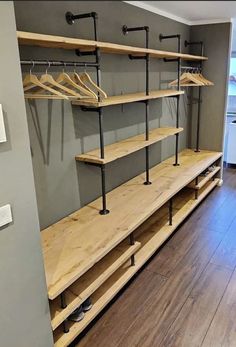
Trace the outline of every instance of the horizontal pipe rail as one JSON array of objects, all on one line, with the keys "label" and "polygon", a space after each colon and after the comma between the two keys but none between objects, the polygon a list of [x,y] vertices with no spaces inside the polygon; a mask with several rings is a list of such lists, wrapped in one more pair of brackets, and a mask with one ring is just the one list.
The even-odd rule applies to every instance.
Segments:
[{"label": "horizontal pipe rail", "polygon": [[21,60],[21,65],[43,66],[61,66],[68,67],[66,66],[81,67],[97,67],[98,65],[98,63],[92,62],[82,62],[64,61],[59,61],[41,60]]}]

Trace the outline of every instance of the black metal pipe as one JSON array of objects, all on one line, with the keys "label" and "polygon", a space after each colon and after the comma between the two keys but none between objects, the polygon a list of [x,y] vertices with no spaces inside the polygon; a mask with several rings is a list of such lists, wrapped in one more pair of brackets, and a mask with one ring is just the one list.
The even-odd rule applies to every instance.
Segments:
[{"label": "black metal pipe", "polygon": [[[97,64],[96,69],[97,79],[97,83],[98,87],[101,87],[101,75],[100,62],[101,58],[100,49],[98,48],[96,48],[96,53],[95,51],[96,58],[96,62]],[[99,92],[98,94],[98,102],[102,101],[101,100],[101,96]]]},{"label": "black metal pipe", "polygon": [[98,108],[99,122],[99,127],[100,143],[100,155],[101,159],[104,159],[104,142],[103,125],[103,118],[102,109],[100,108]]},{"label": "black metal pipe", "polygon": [[202,69],[200,67],[194,66],[181,66],[181,70],[195,70],[199,71]]},{"label": "black metal pipe", "polygon": [[149,27],[148,26],[134,27],[128,27],[125,25],[122,26],[122,31],[124,35],[128,34],[128,32],[139,31],[145,30],[147,32],[149,31]]},{"label": "black metal pipe", "polygon": [[[145,138],[147,142],[149,139],[149,100],[146,100],[145,105]],[[149,155],[149,146],[148,146],[146,147],[145,148],[146,167],[146,179],[144,183],[144,185],[150,185],[151,183],[149,176],[149,168],[150,164]]]},{"label": "black metal pipe", "polygon": [[[196,189],[196,187],[195,188],[195,199],[198,199],[198,189]],[[199,181],[198,176],[195,178],[195,186],[196,186],[197,186]]]},{"label": "black metal pipe", "polygon": [[102,191],[102,211],[101,209],[99,213],[102,215],[105,215],[109,213],[110,212],[106,207],[106,188],[105,171],[105,165],[101,165],[101,175]]},{"label": "black metal pipe", "polygon": [[[130,245],[134,245],[135,243],[134,237],[134,233],[132,233],[129,235],[130,241]],[[132,255],[131,256],[131,266],[134,266],[135,264],[135,258],[134,254]]]},{"label": "black metal pipe", "polygon": [[201,88],[199,85],[198,90],[198,106],[197,123],[196,140],[196,147],[195,152],[200,152],[199,146],[200,138],[200,128],[201,112]]},{"label": "black metal pipe", "polygon": [[76,20],[87,18],[91,18],[90,17],[98,19],[97,18],[98,16],[96,12],[93,12],[81,14],[74,15],[73,13],[68,11],[65,15],[67,23],[71,25],[74,24],[75,19]]},{"label": "black metal pipe", "polygon": [[179,34],[169,35],[165,35],[161,34],[159,36],[159,40],[161,41],[167,39],[175,38],[179,38],[182,36]]},{"label": "black metal pipe", "polygon": [[59,61],[41,60],[21,60],[21,65],[25,65],[44,66],[49,66],[47,65],[54,66],[62,66],[67,67],[65,66],[84,67],[97,67],[99,63],[95,62],[82,62],[64,61]]},{"label": "black metal pipe", "polygon": [[[145,39],[145,45],[148,50],[149,46],[149,28],[148,26],[128,28],[125,24],[122,28],[123,34],[127,34],[128,32],[139,31],[145,30],[146,34]],[[146,61],[146,95],[149,95],[149,79],[150,61],[150,57],[148,53],[146,55],[141,57],[137,57],[130,55],[129,56],[130,59],[145,59]],[[145,138],[147,142],[149,139],[149,100],[145,100]],[[145,149],[145,155],[146,161],[145,159],[146,173],[146,179],[144,183],[146,185],[150,185],[151,183],[149,179],[149,147],[148,145]]]},{"label": "black metal pipe", "polygon": [[169,225],[171,226],[172,225],[173,215],[173,199],[172,197],[169,201]]},{"label": "black metal pipe", "polygon": [[65,309],[67,306],[65,292],[64,292],[60,294],[60,304],[62,309]]},{"label": "black metal pipe", "polygon": [[66,319],[63,323],[63,331],[64,333],[68,333],[69,331],[68,320]]}]

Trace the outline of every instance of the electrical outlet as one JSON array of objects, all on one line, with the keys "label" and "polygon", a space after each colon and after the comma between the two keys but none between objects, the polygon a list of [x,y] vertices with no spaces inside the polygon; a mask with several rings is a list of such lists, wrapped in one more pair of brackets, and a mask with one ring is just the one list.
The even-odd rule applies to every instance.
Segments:
[{"label": "electrical outlet", "polygon": [[5,142],[7,141],[6,136],[4,121],[2,107],[1,103],[0,105],[0,143]]},{"label": "electrical outlet", "polygon": [[12,222],[13,219],[12,218],[11,206],[8,203],[7,205],[0,207],[0,227],[2,227]]}]

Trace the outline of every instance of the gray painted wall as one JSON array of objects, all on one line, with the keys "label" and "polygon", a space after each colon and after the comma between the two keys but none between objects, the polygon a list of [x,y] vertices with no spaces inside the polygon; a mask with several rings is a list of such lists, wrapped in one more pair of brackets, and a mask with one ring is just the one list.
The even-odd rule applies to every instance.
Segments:
[{"label": "gray painted wall", "polygon": [[[225,120],[227,96],[230,51],[231,35],[231,23],[223,23],[217,24],[195,26],[191,27],[191,40],[196,41],[203,40],[205,47],[205,55],[209,58],[208,61],[203,63],[203,74],[216,84],[212,87],[206,87],[202,88],[202,108],[200,140],[200,148],[219,151],[222,151],[224,136]],[[197,107],[195,106],[192,113],[192,129],[190,142],[194,148],[195,145]],[[194,96],[197,96],[197,87],[194,91]],[[196,53],[194,49],[192,53]]]},{"label": "gray painted wall", "polygon": [[[27,111],[36,188],[41,228],[43,228],[85,205],[100,195],[100,174],[99,169],[81,164],[75,164],[74,155],[99,147],[97,115],[89,112],[85,113],[81,111],[79,107],[72,107],[68,101],[40,101],[27,102]],[[65,12],[69,10],[75,13],[97,11],[99,18],[99,39],[107,41],[140,46],[144,46],[144,33],[131,33],[124,37],[120,30],[123,24],[131,26],[150,25],[150,47],[176,51],[176,40],[160,43],[158,39],[160,33],[169,34],[178,33],[182,35],[183,40],[188,39],[190,30],[187,26],[122,2],[104,1],[79,1],[16,1],[15,6],[16,20],[18,30],[55,34],[73,37],[92,38],[92,27],[91,22],[84,20],[71,26],[67,24],[64,18]],[[129,61],[128,56],[102,55],[102,79],[104,91],[111,95],[145,90],[145,66],[143,61]],[[108,144],[144,131],[144,105],[136,103],[122,106],[109,107],[104,110],[105,143]],[[144,171],[145,165],[144,150],[107,165],[107,189],[110,190],[130,178]],[[168,126],[175,126],[175,99],[164,99],[150,102],[150,111],[151,127]],[[168,81],[176,78],[176,64],[152,60],[151,65],[150,84],[152,89],[166,88]],[[22,58],[33,59],[48,58],[76,60],[75,53],[70,51],[40,48],[22,47],[21,54]],[[153,146],[151,150],[151,164],[153,165],[174,153],[175,137]],[[181,103],[181,116],[180,125],[187,129],[188,123],[186,100],[183,96]],[[180,137],[180,148],[186,148],[188,135],[187,130]]]},{"label": "gray painted wall", "polygon": [[40,242],[40,235],[31,159],[26,114],[22,89],[18,47],[16,38],[13,2],[9,1],[0,2],[0,18],[1,22],[0,41],[1,45],[0,64],[0,102],[3,106],[8,142],[0,144],[0,206],[11,203],[14,221],[9,226],[0,228],[0,295],[1,299],[0,308],[0,324],[1,328],[0,341],[0,347],[52,347],[52,338],[50,329],[49,312]]}]

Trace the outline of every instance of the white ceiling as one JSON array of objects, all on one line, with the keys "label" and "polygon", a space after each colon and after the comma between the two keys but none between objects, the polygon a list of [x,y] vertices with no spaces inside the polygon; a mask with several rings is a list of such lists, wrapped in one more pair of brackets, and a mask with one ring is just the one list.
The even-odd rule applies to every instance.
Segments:
[{"label": "white ceiling", "polygon": [[195,25],[211,23],[227,22],[236,17],[236,1],[125,1],[131,4],[145,9],[150,11],[189,25]]}]

